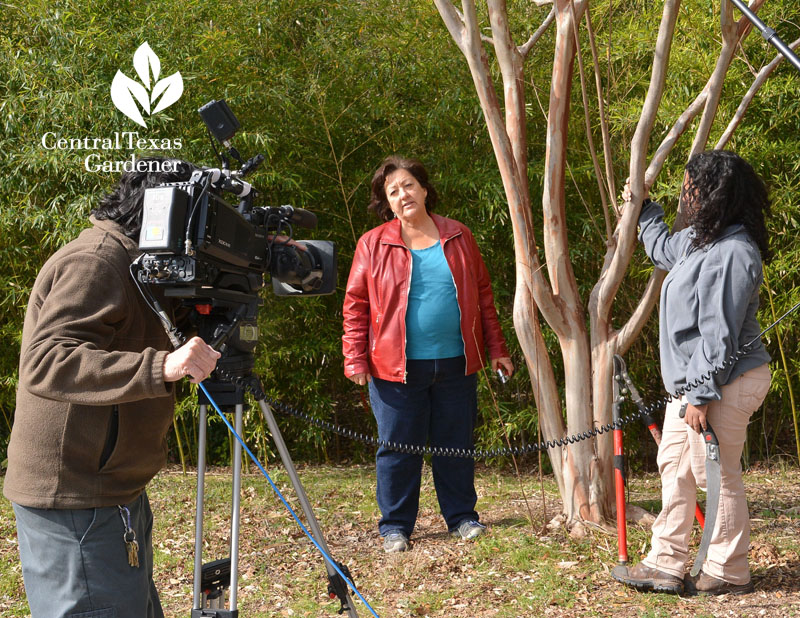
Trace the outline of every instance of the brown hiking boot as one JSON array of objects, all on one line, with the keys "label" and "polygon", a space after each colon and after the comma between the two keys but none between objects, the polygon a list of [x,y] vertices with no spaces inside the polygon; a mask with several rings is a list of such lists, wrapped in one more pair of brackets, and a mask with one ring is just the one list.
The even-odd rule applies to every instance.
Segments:
[{"label": "brown hiking boot", "polygon": [[614,579],[626,585],[642,591],[650,591],[667,593],[672,594],[682,594],[684,590],[684,581],[679,577],[648,567],[641,563],[635,566],[630,568],[624,565],[618,565],[612,570],[611,574]]},{"label": "brown hiking boot", "polygon": [[693,577],[687,574],[684,580],[686,595],[720,595],[729,594],[738,595],[752,593],[754,589],[752,580],[744,584],[738,585],[729,583],[700,571],[698,575]]}]

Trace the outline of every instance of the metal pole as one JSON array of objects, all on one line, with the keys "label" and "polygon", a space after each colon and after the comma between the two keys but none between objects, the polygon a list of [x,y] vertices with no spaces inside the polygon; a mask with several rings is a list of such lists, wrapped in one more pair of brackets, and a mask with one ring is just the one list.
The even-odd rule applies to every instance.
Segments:
[{"label": "metal pole", "polygon": [[[231,547],[230,551],[231,559],[230,584],[230,610],[235,611],[237,604],[238,576],[240,514],[241,484],[242,452],[242,447],[239,441],[234,440],[234,455],[232,501],[231,534]],[[238,435],[242,437],[243,419],[243,404],[236,404],[235,413],[235,428]]]},{"label": "metal pole", "polygon": [[204,479],[206,463],[206,428],[207,406],[200,404],[198,436],[197,481],[196,512],[194,570],[193,609],[202,610],[202,592],[201,588],[202,562],[203,522],[204,498]]},{"label": "metal pole", "polygon": [[790,61],[799,72],[800,70],[800,59],[781,39],[776,33],[776,31],[762,22],[750,8],[741,0],[730,0],[761,33],[763,38],[777,49],[785,58]]},{"label": "metal pole", "polygon": [[[284,466],[295,490],[298,499],[307,519],[308,526],[316,540],[325,552],[330,556],[329,550],[304,488],[298,476],[289,452],[269,405],[262,399],[258,401]],[[348,615],[354,618],[358,617],[349,590],[347,596]],[[339,576],[335,569],[325,560],[325,568],[330,577]]]}]

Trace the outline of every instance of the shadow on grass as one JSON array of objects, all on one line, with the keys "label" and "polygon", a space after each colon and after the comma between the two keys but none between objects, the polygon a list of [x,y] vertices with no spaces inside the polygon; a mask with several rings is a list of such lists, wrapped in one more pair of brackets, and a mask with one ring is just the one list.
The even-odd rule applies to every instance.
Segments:
[{"label": "shadow on grass", "polygon": [[753,580],[756,591],[792,593],[800,592],[800,561],[794,560],[782,565],[757,570],[753,574]]},{"label": "shadow on grass", "polygon": [[[491,535],[493,529],[499,529],[503,528],[510,529],[516,529],[527,528],[527,532],[534,533],[527,518],[513,517],[505,517],[496,520],[489,517],[481,519],[481,523],[487,525],[486,535]],[[421,529],[417,528],[413,535],[413,540],[420,541],[426,540],[431,541],[445,541],[451,539],[450,533],[443,529],[438,530],[428,529]],[[444,521],[442,525],[444,528]]]}]

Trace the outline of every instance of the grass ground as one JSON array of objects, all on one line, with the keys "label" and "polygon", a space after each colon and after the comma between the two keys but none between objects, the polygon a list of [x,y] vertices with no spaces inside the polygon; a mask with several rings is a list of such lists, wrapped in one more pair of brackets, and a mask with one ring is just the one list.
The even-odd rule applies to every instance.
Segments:
[{"label": "grass ground", "polygon": [[[561,509],[553,479],[544,479],[544,499],[535,475],[524,475],[524,488],[535,520],[532,527],[519,483],[513,474],[493,468],[479,467],[476,480],[481,518],[490,527],[487,535],[474,543],[449,539],[437,508],[429,470],[425,472],[420,515],[410,552],[386,556],[376,532],[377,510],[374,499],[374,468],[367,466],[312,466],[298,469],[334,558],[348,565],[357,587],[380,617],[452,617],[456,618],[543,616],[800,616],[800,507],[796,502],[800,471],[793,469],[752,470],[745,476],[753,528],[750,558],[756,592],[739,597],[691,598],[631,592],[609,578],[617,559],[616,535],[590,528],[583,538],[574,538],[562,527],[545,527]],[[303,616],[335,616],[338,605],[328,599],[323,561],[260,475],[249,474],[243,479],[240,563],[239,610],[242,617]],[[167,617],[189,616],[192,600],[195,477],[167,469],[153,481],[148,492],[156,515],[155,544],[157,583]],[[0,616],[28,615],[17,554],[13,514],[8,502],[0,499]],[[230,476],[224,470],[208,472],[204,561],[228,556],[230,504]],[[629,500],[652,511],[659,508],[659,481],[654,475],[629,480]],[[648,526],[629,525],[629,552],[633,563],[645,554],[649,535]],[[270,470],[274,480],[299,512],[286,472],[277,466]],[[358,616],[372,616],[368,609],[357,601]]]}]

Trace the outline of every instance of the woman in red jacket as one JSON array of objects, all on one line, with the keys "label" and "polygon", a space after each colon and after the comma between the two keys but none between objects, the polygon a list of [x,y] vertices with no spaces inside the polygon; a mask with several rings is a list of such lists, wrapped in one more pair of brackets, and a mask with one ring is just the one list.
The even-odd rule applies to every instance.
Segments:
[{"label": "woman in red jacket", "polygon": [[[343,347],[345,375],[356,384],[368,386],[381,440],[405,444],[465,449],[473,447],[473,430],[477,414],[477,372],[485,363],[487,347],[493,370],[502,369],[509,377],[514,370],[497,317],[488,273],[471,232],[465,225],[432,213],[438,197],[421,162],[394,156],[386,158],[373,176],[369,209],[386,222],[363,235],[358,241],[345,294]],[[387,552],[405,551],[416,521],[421,480],[422,456],[380,448],[376,454],[377,498],[382,515],[378,526]],[[466,458],[436,456],[432,458],[433,477],[440,508],[451,534],[466,539],[477,538],[485,530],[475,510],[474,460]]]}]

